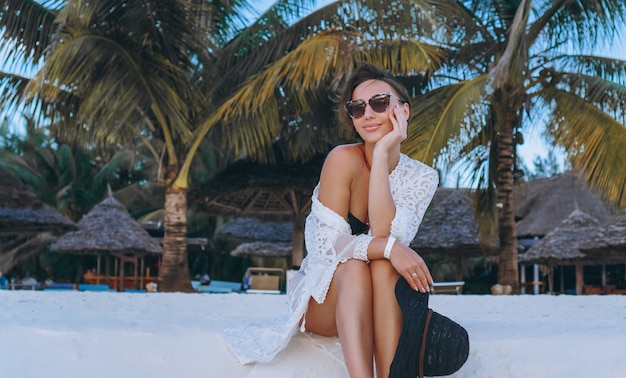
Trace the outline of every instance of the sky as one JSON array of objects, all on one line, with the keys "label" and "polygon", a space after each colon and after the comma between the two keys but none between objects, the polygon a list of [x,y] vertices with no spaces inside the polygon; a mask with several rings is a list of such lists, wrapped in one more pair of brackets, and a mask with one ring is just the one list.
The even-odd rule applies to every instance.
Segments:
[{"label": "sky", "polygon": [[[221,333],[223,329],[249,324],[261,324],[289,314],[286,295],[253,294],[114,293],[108,292],[0,290],[0,377],[93,378],[179,377],[196,378],[274,378],[278,377],[317,378],[347,377],[344,361],[337,344],[338,339],[300,334],[293,338],[287,348],[268,364],[240,365],[227,347]],[[523,295],[503,296],[481,295],[440,295],[430,296],[430,307],[465,327],[470,337],[470,354],[464,366],[450,377],[485,378],[570,378],[585,377],[622,378],[626,369],[626,295]]]}]

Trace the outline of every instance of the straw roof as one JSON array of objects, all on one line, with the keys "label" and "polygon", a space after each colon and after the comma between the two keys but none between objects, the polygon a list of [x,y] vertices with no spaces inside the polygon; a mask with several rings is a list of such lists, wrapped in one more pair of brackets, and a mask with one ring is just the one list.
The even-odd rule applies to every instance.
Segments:
[{"label": "straw roof", "polygon": [[0,233],[8,233],[12,234],[46,232],[44,231],[63,232],[76,229],[76,225],[72,221],[65,217],[56,210],[40,201],[35,194],[28,190],[24,184],[5,170],[0,167]]},{"label": "straw roof", "polygon": [[231,252],[231,256],[238,257],[291,257],[292,249],[291,243],[269,242],[258,241],[256,242],[242,243]]},{"label": "straw roof", "polygon": [[162,253],[162,248],[135,219],[131,217],[123,205],[112,197],[108,197],[96,206],[78,222],[78,231],[70,232],[62,236],[49,248],[53,251],[87,254],[96,254],[105,252],[116,253],[133,253],[137,254]]},{"label": "straw roof", "polygon": [[195,190],[190,193],[191,201],[197,206],[208,213],[218,215],[255,216],[266,220],[283,221],[289,220],[293,221],[292,252],[292,265],[299,265],[304,255],[304,218],[310,209],[312,192],[318,180],[324,159],[321,155],[306,163],[300,164],[277,163],[270,165],[263,165],[244,161],[234,164],[203,186],[202,190]]},{"label": "straw roof", "polygon": [[291,220],[293,215],[307,213],[310,207],[310,197],[319,177],[323,160],[319,157],[306,164],[285,164],[263,165],[244,161],[236,163],[210,181],[203,185],[201,189],[195,189],[190,192],[190,201],[196,204],[204,210],[212,214],[221,215],[253,216],[276,220]]},{"label": "straw roof", "polygon": [[246,240],[254,241],[277,242],[289,242],[292,240],[293,222],[283,222],[265,221],[259,218],[251,217],[239,217],[225,223],[217,229],[216,234],[222,237]]},{"label": "straw roof", "polygon": [[571,265],[575,264],[577,260],[589,260],[588,256],[581,252],[581,247],[587,243],[593,235],[597,233],[601,226],[597,219],[580,210],[575,210],[554,229],[525,253],[519,255],[519,261],[525,263],[535,263],[547,265]]},{"label": "straw roof", "polygon": [[595,218],[601,223],[607,222],[612,214],[610,207],[598,194],[590,190],[587,184],[571,172],[547,178],[536,179],[515,188],[515,210],[518,221],[516,228],[518,237],[532,237],[545,235],[558,226],[573,210],[578,209]]},{"label": "straw roof", "polygon": [[478,229],[470,191],[466,189],[439,188],[432,200],[429,208],[425,215],[417,233],[410,246],[421,254],[434,256],[457,255],[465,257],[474,257],[487,255],[495,253],[494,249],[482,244],[479,239],[477,229]]},{"label": "straw roof", "polygon": [[580,249],[587,255],[599,259],[603,259],[608,262],[623,263],[626,261],[626,215],[618,215],[611,218],[611,220],[597,231],[589,236],[588,241]]}]

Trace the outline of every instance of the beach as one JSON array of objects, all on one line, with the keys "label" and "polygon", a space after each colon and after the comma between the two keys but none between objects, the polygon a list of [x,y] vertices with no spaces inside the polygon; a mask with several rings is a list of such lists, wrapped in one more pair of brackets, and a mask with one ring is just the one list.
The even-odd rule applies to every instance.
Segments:
[{"label": "beach", "polygon": [[[287,315],[287,299],[285,295],[251,294],[120,293],[108,292],[0,290],[0,377],[293,377],[347,377],[343,359],[325,351],[320,345],[338,345],[336,338],[321,338],[300,333],[275,360],[266,364],[240,365],[230,352],[221,335],[221,330],[252,322],[260,322]],[[470,335],[470,353],[467,363],[452,377],[626,377],[626,295],[555,296],[549,295],[431,295],[430,307],[462,324]]]}]

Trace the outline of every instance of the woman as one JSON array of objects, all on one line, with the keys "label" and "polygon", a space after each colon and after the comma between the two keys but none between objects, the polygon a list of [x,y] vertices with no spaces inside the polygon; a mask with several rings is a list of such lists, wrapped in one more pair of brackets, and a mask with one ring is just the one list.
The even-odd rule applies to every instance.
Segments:
[{"label": "woman", "polygon": [[[406,139],[410,108],[407,90],[379,67],[366,62],[349,78],[338,111],[343,122],[361,138],[361,143],[338,146],[329,153],[322,169],[319,183],[313,191],[311,214],[306,218],[305,237],[307,253],[299,271],[289,283],[291,316],[282,330],[276,329],[277,338],[268,338],[266,331],[263,338],[266,345],[250,345],[250,341],[230,337],[229,344],[241,362],[269,360],[284,347],[297,328],[325,336],[338,336],[350,377],[374,377],[374,365],[378,376],[387,378],[402,328],[402,314],[393,291],[400,276],[416,291],[427,292],[432,280],[429,270],[421,257],[408,247],[438,186],[438,175],[433,169],[400,153],[400,143]],[[257,355],[246,354],[245,350],[256,351]]]},{"label": "woman", "polygon": [[428,268],[421,257],[408,247],[437,188],[439,175],[433,169],[400,153],[400,143],[406,139],[410,108],[408,92],[380,68],[366,63],[355,72],[349,80],[342,97],[343,106],[339,109],[342,120],[358,134],[363,143],[338,146],[330,152],[323,166],[318,186],[314,189],[312,211],[306,222],[305,237],[308,254],[302,264],[303,291],[310,295],[303,323],[306,330],[322,335],[339,337],[348,370],[352,377],[373,377],[373,358],[378,377],[386,377],[396,349],[402,326],[402,315],[394,294],[395,285],[401,275],[415,291],[426,292],[433,281]]}]

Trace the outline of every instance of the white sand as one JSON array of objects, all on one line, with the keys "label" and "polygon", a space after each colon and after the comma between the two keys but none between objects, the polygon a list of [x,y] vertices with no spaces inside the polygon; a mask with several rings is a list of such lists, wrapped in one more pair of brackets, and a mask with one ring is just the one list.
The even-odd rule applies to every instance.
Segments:
[{"label": "white sand", "polygon": [[[226,346],[219,331],[249,321],[256,322],[286,314],[287,307],[285,295],[135,293],[32,291],[2,291],[0,295],[0,377],[187,377],[347,377],[343,363],[319,348],[305,334],[294,338],[288,348],[269,364],[239,365]],[[518,296],[432,295],[430,302],[432,308],[464,325],[469,332],[471,347],[468,361],[455,377],[626,377],[626,296]]]}]

